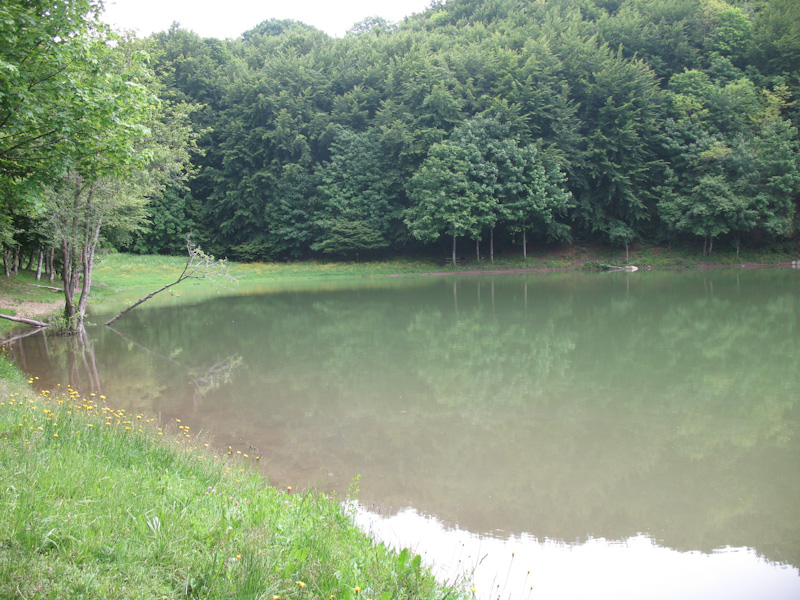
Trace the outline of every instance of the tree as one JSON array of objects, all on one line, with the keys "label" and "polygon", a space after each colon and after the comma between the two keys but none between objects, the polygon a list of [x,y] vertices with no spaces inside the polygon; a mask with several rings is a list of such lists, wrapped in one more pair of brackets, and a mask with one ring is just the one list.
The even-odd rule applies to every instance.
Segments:
[{"label": "tree", "polygon": [[79,152],[78,143],[85,138],[95,136],[95,124],[89,117],[100,108],[95,91],[104,85],[102,69],[97,68],[93,56],[98,44],[98,39],[104,35],[97,20],[100,4],[92,0],[77,0],[73,2],[60,2],[52,0],[7,0],[0,5],[0,242],[9,246],[15,245],[11,214],[29,212],[27,200],[31,198],[28,187],[37,176],[43,179],[52,177],[52,170],[65,154]]},{"label": "tree", "polygon": [[536,146],[532,144],[521,148],[511,146],[512,153],[508,171],[503,171],[500,178],[503,183],[500,200],[502,210],[510,231],[522,234],[523,257],[527,259],[527,234],[530,230],[537,232],[548,241],[561,240],[568,240],[570,236],[570,227],[557,219],[565,216],[572,205],[572,194],[566,190],[566,176],[560,169],[555,161],[548,160]]},{"label": "tree", "polygon": [[481,237],[486,229],[490,229],[490,255],[493,262],[494,255],[494,229],[500,218],[500,201],[501,189],[504,184],[501,180],[501,170],[509,171],[507,165],[509,157],[508,146],[515,146],[515,142],[509,138],[508,128],[494,119],[472,118],[459,125],[451,134],[450,141],[461,148],[468,163],[467,177],[476,197],[475,208],[476,223],[471,237],[476,240],[477,259],[480,260],[479,244]]},{"label": "tree", "polygon": [[[798,196],[787,183],[794,142],[766,126],[765,105],[797,128],[798,113],[798,3],[790,0],[551,0],[547,2],[452,0],[394,26],[368,18],[340,40],[292,21],[266,21],[236,40],[205,39],[176,27],[154,36],[156,69],[178,99],[203,105],[191,116],[206,154],[194,158],[197,174],[189,183],[192,198],[186,209],[200,243],[211,253],[240,260],[303,258],[314,252],[345,254],[373,249],[401,248],[415,236],[405,221],[419,204],[420,196],[411,197],[412,181],[434,145],[446,142],[461,146],[470,169],[464,175],[474,194],[473,217],[479,221],[462,234],[481,244],[496,231],[526,238],[563,239],[571,235],[627,247],[636,239],[666,240],[683,235],[659,219],[659,189],[689,198],[703,176],[722,177],[737,200],[757,196],[758,229],[774,238],[791,226]],[[523,226],[503,214],[506,199],[521,202],[511,155],[534,143],[548,174],[566,173],[556,186],[572,192],[567,214]],[[15,207],[0,211],[12,255],[20,238],[7,216]],[[9,180],[13,190],[0,201],[19,203],[18,182]],[[729,234],[747,236],[745,217]]]},{"label": "tree", "polygon": [[738,217],[738,204],[731,188],[722,176],[703,175],[687,195],[671,194],[665,197],[659,205],[662,219],[676,231],[702,237],[704,241],[703,255],[710,254],[713,248],[713,242],[715,238],[730,231],[734,219]]},{"label": "tree", "polygon": [[[73,143],[77,150],[60,156],[58,176],[44,188],[40,198],[40,211],[47,221],[52,240],[62,250],[65,303],[65,331],[75,333],[82,329],[91,286],[96,251],[104,228],[130,232],[139,230],[146,217],[145,206],[152,195],[161,193],[168,181],[176,185],[185,174],[193,137],[186,121],[186,110],[168,103],[160,103],[148,84],[156,88],[146,64],[147,56],[133,46],[124,44],[114,48],[102,42],[95,50],[95,66],[105,72],[104,83],[84,90],[96,107],[84,117],[93,123],[95,134]],[[74,298],[80,285],[80,295],[76,303]]]},{"label": "tree", "polygon": [[620,244],[624,245],[626,252],[626,259],[630,258],[629,249],[630,243],[636,239],[637,235],[635,231],[630,226],[619,220],[614,220],[605,228],[610,242],[614,244]]},{"label": "tree", "polygon": [[452,240],[452,264],[457,264],[456,243],[457,238],[466,235],[472,237],[479,235],[482,227],[481,215],[491,210],[491,206],[483,203],[468,175],[471,165],[467,151],[462,147],[450,141],[433,144],[426,160],[409,182],[409,194],[414,204],[406,211],[405,222],[414,237],[424,242],[435,241],[444,231]]},{"label": "tree", "polygon": [[797,204],[800,199],[800,141],[797,130],[788,120],[778,118],[768,120],[762,124],[758,133],[752,140],[754,146],[753,169],[755,173],[753,177],[747,180],[748,185],[742,192],[752,199],[758,218],[758,225],[772,237],[788,236],[792,235],[792,226],[799,208]]},{"label": "tree", "polygon": [[264,221],[266,230],[270,233],[269,256],[282,257],[301,258],[309,253],[312,237],[314,202],[314,192],[318,178],[306,168],[296,163],[291,163],[284,166],[275,186],[274,200],[265,207]]},{"label": "tree", "polygon": [[315,215],[317,234],[311,249],[328,254],[344,255],[386,248],[389,244],[389,229],[393,214],[388,193],[388,182],[384,178],[385,169],[378,137],[373,133],[358,133],[339,127],[331,149],[331,158],[319,171],[320,184],[318,190],[319,206]]},{"label": "tree", "polygon": [[788,107],[788,88],[784,85],[775,85],[772,90],[759,90],[752,81],[733,67],[716,72],[715,78],[696,70],[673,75],[669,84],[669,97],[676,118],[665,121],[664,147],[667,159],[672,166],[671,177],[667,180],[659,207],[662,218],[675,231],[702,235],[706,240],[706,248],[711,247],[714,237],[726,233],[733,234],[738,255],[741,244],[741,236],[757,228],[772,238],[790,235],[796,210],[795,204],[800,187],[800,149],[796,129],[782,115]]},{"label": "tree", "polygon": [[92,124],[84,118],[97,107],[94,96],[85,93],[103,84],[103,72],[94,65],[94,55],[100,37],[105,37],[97,20],[101,4],[92,0],[77,0],[73,2],[61,2],[50,0],[6,0],[0,7],[0,145],[0,182],[5,187],[28,176],[57,160],[85,134],[92,135]]},{"label": "tree", "polygon": [[753,36],[755,44],[752,50],[755,58],[763,72],[771,74],[781,74],[790,78],[790,82],[796,89],[800,83],[797,67],[800,62],[800,4],[792,0],[765,0],[763,8],[754,17],[754,27]]}]

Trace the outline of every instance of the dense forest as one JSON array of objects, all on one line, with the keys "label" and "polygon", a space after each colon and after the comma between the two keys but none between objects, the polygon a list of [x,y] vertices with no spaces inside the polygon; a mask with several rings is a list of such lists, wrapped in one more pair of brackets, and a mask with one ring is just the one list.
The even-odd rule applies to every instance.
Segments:
[{"label": "dense forest", "polygon": [[[150,195],[144,229],[108,226],[105,239],[120,249],[146,253],[184,253],[187,234],[212,254],[242,261],[386,255],[422,251],[442,256],[494,256],[495,251],[525,253],[528,246],[577,240],[609,243],[622,249],[640,241],[657,244],[691,244],[707,253],[721,243],[730,248],[795,246],[798,238],[797,212],[800,199],[800,4],[795,0],[447,0],[395,25],[374,17],[355,24],[343,39],[295,21],[264,21],[234,40],[205,39],[179,27],[127,44],[149,56],[158,95],[173,115],[179,113],[194,133],[183,136],[195,146],[188,178],[169,180]],[[28,212],[4,203],[6,249],[31,247],[48,238]]]}]

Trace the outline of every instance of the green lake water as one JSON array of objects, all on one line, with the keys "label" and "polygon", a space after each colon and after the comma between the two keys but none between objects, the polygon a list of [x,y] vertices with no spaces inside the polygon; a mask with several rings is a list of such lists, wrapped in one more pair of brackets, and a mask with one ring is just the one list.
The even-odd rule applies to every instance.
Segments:
[{"label": "green lake water", "polygon": [[781,599],[800,598],[800,271],[788,269],[728,270],[391,278],[325,282],[291,290],[277,286],[138,309],[110,328],[90,326],[86,342],[39,335],[16,341],[11,352],[21,366],[46,388],[69,381],[83,391],[106,395],[113,406],[154,414],[212,434],[219,446],[256,457],[274,485],[346,492],[357,477],[359,521],[386,542],[413,547],[447,579],[472,570],[480,598]]}]

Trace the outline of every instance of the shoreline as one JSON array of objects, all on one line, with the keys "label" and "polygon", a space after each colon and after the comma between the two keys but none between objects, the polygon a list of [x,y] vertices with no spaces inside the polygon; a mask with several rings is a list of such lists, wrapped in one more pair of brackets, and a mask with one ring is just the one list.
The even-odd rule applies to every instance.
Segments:
[{"label": "shoreline", "polygon": [[[464,275],[472,276],[488,274],[492,275],[513,274],[526,274],[568,272],[572,271],[587,272],[603,272],[609,270],[601,268],[585,268],[589,263],[585,262],[583,266],[555,268],[540,267],[524,268],[476,269],[454,271],[438,271],[418,274],[421,276],[441,276]],[[798,269],[799,265],[794,265],[790,262],[768,263],[751,263],[736,264],[708,264],[700,263],[693,265],[649,266],[637,267],[641,271],[664,270],[701,270],[724,269],[791,268]],[[390,277],[397,277],[404,276],[404,274],[391,274]]]},{"label": "shoreline", "polygon": [[[527,259],[505,256],[495,263],[471,262],[455,268],[423,258],[396,258],[385,261],[353,262],[323,262],[310,260],[296,263],[231,263],[232,271],[246,282],[262,280],[272,282],[283,279],[311,279],[335,277],[382,277],[395,278],[409,276],[431,277],[562,273],[571,271],[586,272],[601,272],[600,264],[617,263],[621,266],[636,265],[641,270],[683,269],[711,270],[715,269],[798,268],[800,261],[794,261],[785,252],[765,256],[765,262],[749,259],[734,262],[729,254],[719,253],[712,257],[700,257],[684,251],[650,246],[631,253],[629,258],[614,256],[614,252],[604,252],[604,248],[562,247],[536,253]],[[95,270],[95,283],[90,304],[95,306],[105,304],[127,289],[151,289],[161,286],[167,270],[180,268],[186,259],[182,257],[112,254],[104,258]],[[8,279],[0,278],[0,309],[16,316],[38,319],[56,314],[63,308],[63,297],[36,285],[30,272],[22,272]],[[0,332],[9,333],[14,326],[10,321],[0,320]],[[113,264],[111,268],[102,269],[105,261]],[[524,261],[531,265],[519,264]]]}]

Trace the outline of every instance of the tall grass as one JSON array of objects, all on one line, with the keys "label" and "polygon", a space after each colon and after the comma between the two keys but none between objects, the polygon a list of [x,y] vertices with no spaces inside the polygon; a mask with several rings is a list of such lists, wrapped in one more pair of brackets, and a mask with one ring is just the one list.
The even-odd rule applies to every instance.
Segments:
[{"label": "tall grass", "polygon": [[102,396],[84,398],[68,387],[59,393],[34,395],[1,357],[11,377],[0,388],[0,598],[210,598],[241,599],[368,598],[375,600],[459,597],[461,592],[439,586],[417,557],[378,545],[354,525],[353,518],[334,497],[313,493],[298,494],[270,487],[249,463],[258,457],[238,456],[234,458],[216,454],[178,421],[168,428],[143,415],[133,415],[106,407]]}]

